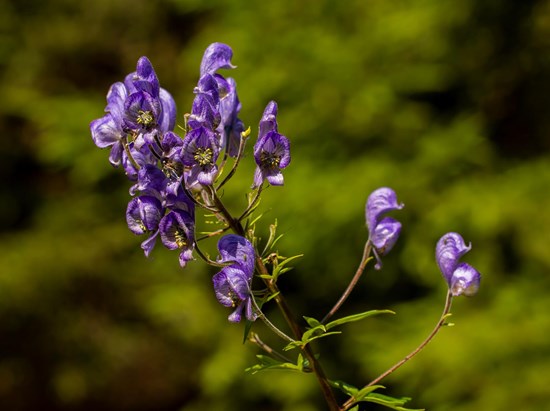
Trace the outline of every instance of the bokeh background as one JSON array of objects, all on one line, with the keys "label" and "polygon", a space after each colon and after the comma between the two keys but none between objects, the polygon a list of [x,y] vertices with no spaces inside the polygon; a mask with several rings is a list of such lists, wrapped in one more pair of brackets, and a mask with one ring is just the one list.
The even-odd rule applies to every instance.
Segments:
[{"label": "bokeh background", "polygon": [[[236,78],[243,107],[240,118],[255,131],[265,104],[272,98],[279,103],[279,130],[292,141],[293,162],[285,171],[285,187],[266,190],[261,206],[260,232],[276,219],[284,236],[278,247],[283,255],[305,254],[279,282],[296,314],[322,318],[353,274],[365,242],[364,207],[368,193],[380,186],[392,186],[407,207],[395,215],[404,225],[402,236],[379,273],[370,268],[340,314],[388,307],[398,314],[346,325],[343,334],[316,345],[331,377],[359,385],[369,381],[413,349],[433,327],[442,309],[446,288],[433,258],[435,243],[444,232],[459,231],[474,247],[465,259],[484,274],[479,295],[454,301],[454,328],[444,329],[425,351],[385,381],[389,395],[413,397],[410,406],[432,410],[550,410],[550,273],[550,0],[504,1],[378,0],[316,1],[180,0],[138,1],[2,0],[0,20],[0,410],[82,411],[323,410],[319,390],[313,376],[274,371],[251,375],[242,371],[255,363],[256,346],[242,344],[243,326],[227,324],[228,311],[216,302],[209,279],[214,272],[198,260],[181,271],[176,255],[158,246],[147,261],[124,220],[129,184],[121,172],[107,164],[108,153],[93,146],[88,122],[103,115],[107,88],[133,70],[139,56],[148,55],[164,87],[175,96],[180,124],[191,105],[201,57],[207,45],[218,40],[232,46],[237,69],[223,74]],[[252,178],[251,151],[224,195],[231,209],[240,210]],[[258,324],[253,327],[273,346],[281,346]],[[267,305],[267,312],[283,327],[275,309]]]}]

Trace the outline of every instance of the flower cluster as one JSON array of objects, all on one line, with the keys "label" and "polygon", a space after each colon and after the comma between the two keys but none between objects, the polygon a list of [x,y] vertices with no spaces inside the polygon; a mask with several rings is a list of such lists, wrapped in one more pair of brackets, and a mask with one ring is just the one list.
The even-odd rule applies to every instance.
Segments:
[{"label": "flower cluster", "polygon": [[[219,176],[218,158],[223,151],[230,157],[238,159],[242,153],[245,141],[244,124],[238,117],[241,107],[234,79],[222,76],[217,70],[236,68],[231,62],[233,52],[230,47],[221,43],[213,43],[205,51],[200,67],[200,76],[194,91],[195,96],[190,113],[185,116],[184,136],[180,137],[174,130],[176,123],[176,105],[170,93],[161,87],[152,63],[144,56],[138,60],[136,70],[125,77],[124,81],[113,84],[108,93],[104,116],[91,122],[90,127],[93,141],[99,148],[111,148],[109,159],[113,166],[122,166],[129,179],[133,182],[130,193],[133,197],[128,204],[126,216],[129,229],[136,234],[148,236],[141,245],[146,257],[150,254],[158,237],[167,249],[180,250],[179,260],[182,267],[191,259],[195,245],[194,230],[196,204],[212,209],[212,199],[200,194],[207,188],[211,187]],[[269,102],[260,123],[258,140],[255,147],[255,157],[258,168],[252,185],[259,188],[265,180],[274,185],[281,185],[283,180],[280,170],[290,163],[289,141],[277,132],[276,102]],[[204,200],[201,205],[194,197],[194,193]]]}]

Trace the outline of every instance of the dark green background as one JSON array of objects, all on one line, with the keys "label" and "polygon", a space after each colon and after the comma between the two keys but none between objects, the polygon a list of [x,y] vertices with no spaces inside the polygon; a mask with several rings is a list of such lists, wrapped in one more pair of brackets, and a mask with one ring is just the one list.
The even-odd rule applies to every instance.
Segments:
[{"label": "dark green background", "polygon": [[[252,376],[242,371],[255,362],[256,347],[242,344],[242,325],[227,324],[228,310],[217,303],[211,288],[212,271],[197,260],[181,271],[176,254],[158,247],[147,261],[124,220],[130,182],[107,162],[108,153],[93,146],[88,122],[101,116],[108,87],[134,69],[140,55],[149,56],[164,87],[176,97],[179,124],[192,102],[202,52],[214,40],[232,45],[237,69],[223,74],[235,77],[243,107],[240,118],[255,131],[265,104],[273,98],[279,103],[279,130],[291,140],[293,161],[285,171],[285,187],[266,190],[261,206],[260,233],[276,218],[285,236],[278,246],[282,255],[306,254],[279,283],[298,315],[323,317],[356,268],[366,236],[364,206],[368,194],[379,186],[392,186],[407,207],[392,215],[404,223],[401,238],[379,273],[370,268],[340,314],[388,307],[398,314],[346,325],[343,334],[317,345],[330,377],[364,385],[414,348],[433,327],[441,311],[446,289],[433,257],[436,240],[447,231],[459,231],[474,247],[465,259],[484,275],[479,295],[454,301],[454,328],[444,329],[424,352],[385,381],[389,394],[414,397],[410,405],[431,410],[545,410],[550,402],[549,288],[550,284],[550,1],[404,0],[307,1],[191,0],[136,1],[0,0],[0,313],[0,410],[122,410],[135,411],[270,410],[309,411],[325,409],[313,376],[271,371]],[[233,210],[240,210],[253,176],[250,146],[242,167],[223,194]],[[281,345],[258,324],[255,328],[274,346]],[[275,322],[283,326],[272,306],[265,306]]]}]

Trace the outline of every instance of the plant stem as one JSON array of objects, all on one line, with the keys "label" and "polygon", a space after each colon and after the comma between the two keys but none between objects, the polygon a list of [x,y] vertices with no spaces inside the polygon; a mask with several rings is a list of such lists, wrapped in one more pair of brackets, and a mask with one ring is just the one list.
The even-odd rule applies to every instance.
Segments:
[{"label": "plant stem", "polygon": [[338,310],[349,296],[357,284],[368,262],[372,247],[370,240],[368,240],[365,244],[363,255],[360,263],[354,276],[350,282],[348,286],[340,298],[330,311],[328,312],[322,320],[321,323],[326,323]]},{"label": "plant stem", "polygon": [[[296,340],[301,340],[303,332],[300,326],[295,319],[285,300],[281,294],[276,284],[273,280],[268,279],[269,273],[261,257],[257,254],[256,261],[256,265],[258,272],[263,276],[264,281],[280,310],[285,320],[291,329]],[[330,411],[339,411],[340,409],[333,391],[321,366],[308,344],[302,350],[302,351],[307,360],[319,383],[325,399]],[[241,222],[233,217],[225,207],[215,191],[212,187],[212,193],[214,204],[223,218],[235,233],[244,237],[245,233]]]},{"label": "plant stem", "polygon": [[[446,319],[450,316],[449,312],[452,304],[452,294],[450,290],[447,293],[445,304],[441,317],[432,331],[422,343],[414,350],[393,366],[387,370],[364,387],[364,388],[372,386],[376,384],[399,368],[411,359],[423,349],[435,336],[438,332],[446,323]],[[343,406],[341,411],[345,411],[355,404],[355,400],[352,396]]]}]

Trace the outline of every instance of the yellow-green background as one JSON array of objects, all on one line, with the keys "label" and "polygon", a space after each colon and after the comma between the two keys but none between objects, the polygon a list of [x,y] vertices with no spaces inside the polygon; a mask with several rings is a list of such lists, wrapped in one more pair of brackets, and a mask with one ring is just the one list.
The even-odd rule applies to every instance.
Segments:
[{"label": "yellow-green background", "polygon": [[[368,382],[415,347],[437,322],[447,288],[434,261],[434,245],[443,232],[458,231],[474,246],[465,259],[483,274],[482,288],[474,299],[457,298],[453,307],[454,328],[444,329],[425,351],[384,382],[392,396],[413,396],[411,406],[441,411],[550,410],[550,305],[548,297],[550,275],[550,1],[463,0],[217,1],[181,0],[141,1],[3,0],[0,7],[0,410],[215,411],[258,410],[312,411],[325,409],[313,376],[273,371],[250,376],[242,371],[255,362],[256,347],[241,344],[243,325],[227,324],[228,310],[217,303],[210,285],[213,272],[197,260],[181,271],[176,254],[158,246],[147,261],[124,220],[129,184],[120,171],[107,164],[107,153],[92,145],[88,123],[102,115],[108,86],[133,70],[140,55],[149,56],[164,87],[176,97],[179,123],[191,105],[202,52],[210,42],[221,41],[232,46],[237,69],[223,74],[236,78],[243,107],[240,118],[255,132],[265,104],[273,98],[279,103],[279,130],[291,139],[293,160],[285,172],[285,187],[266,190],[261,206],[260,233],[276,218],[285,236],[279,244],[281,254],[306,254],[279,283],[297,314],[321,317],[335,300],[357,265],[366,236],[363,207],[369,192],[380,186],[392,186],[407,207],[393,215],[404,224],[401,238],[379,273],[370,268],[340,314],[379,308],[393,309],[398,313],[344,326],[344,333],[316,345],[330,377],[360,385]],[[252,178],[250,146],[242,168],[223,195],[232,209],[239,211]],[[273,346],[281,345],[258,324],[254,327]],[[268,305],[267,312],[284,328],[276,311]]]}]

